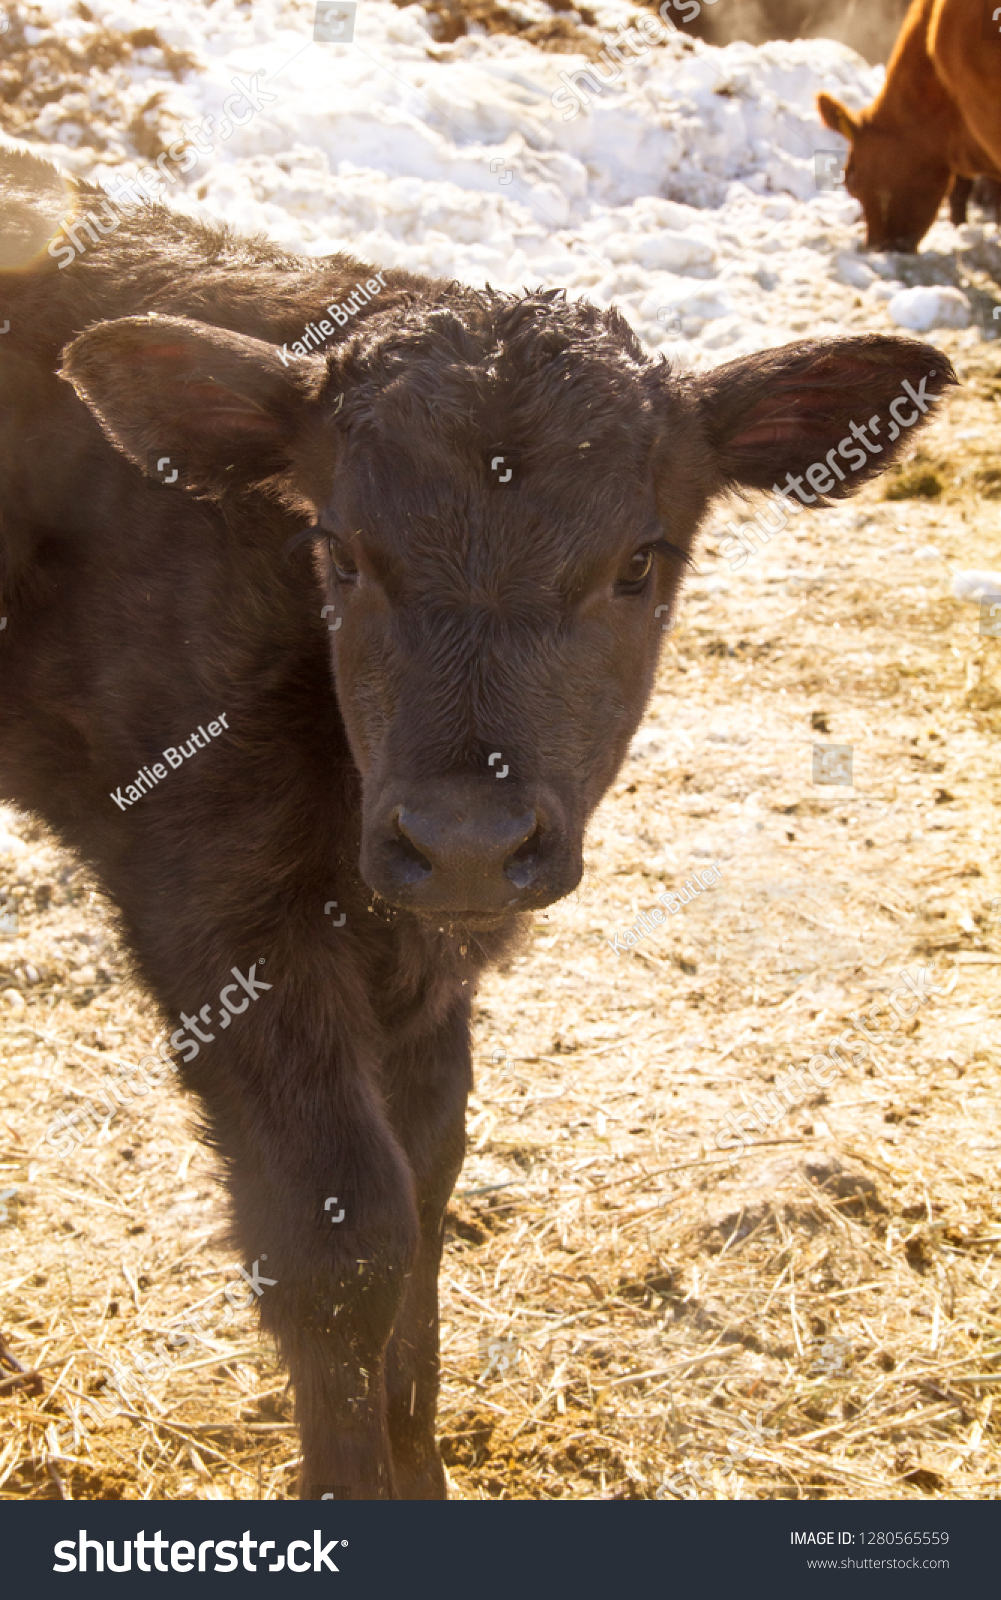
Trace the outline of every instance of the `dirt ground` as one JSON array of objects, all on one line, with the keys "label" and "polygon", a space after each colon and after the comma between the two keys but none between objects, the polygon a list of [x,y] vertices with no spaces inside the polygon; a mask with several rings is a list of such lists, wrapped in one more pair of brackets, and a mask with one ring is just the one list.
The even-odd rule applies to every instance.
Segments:
[{"label": "dirt ground", "polygon": [[[536,919],[522,953],[483,983],[475,1015],[477,1083],[469,1114],[469,1155],[452,1207],[443,1283],[442,1445],[456,1498],[998,1498],[1001,1476],[994,1398],[1001,1375],[998,968],[1001,964],[1001,880],[993,827],[1001,777],[1001,641],[978,635],[979,607],[951,597],[951,571],[1001,566],[996,446],[1001,347],[945,334],[964,382],[923,439],[920,461],[839,508],[801,515],[736,575],[716,553],[724,513],[714,517],[665,651],[654,698],[627,765],[591,826],[583,890]],[[6,812],[0,846],[5,936],[0,939],[0,1332],[0,1497],[279,1499],[293,1492],[298,1447],[284,1380],[249,1311],[231,1312],[223,1291],[240,1278],[225,1239],[225,1201],[216,1162],[195,1140],[195,1107],[165,1085],[62,1160],[42,1140],[52,1116],[91,1095],[110,1064],[138,1061],[158,1032],[150,1008],[129,984],[109,916],[72,860],[31,820]],[[806,1063],[868,1006],[924,966],[939,991],[866,1062],[786,1115],[731,1162],[724,1117],[752,1104],[788,1065]],[[623,954],[610,946],[669,888],[716,860],[721,880]],[[206,1335],[145,1379],[137,1366],[194,1305],[207,1314]],[[814,784],[811,747],[818,742],[852,746],[854,786]],[[132,1381],[128,1410],[101,1424],[84,1403],[116,1372]]]}]

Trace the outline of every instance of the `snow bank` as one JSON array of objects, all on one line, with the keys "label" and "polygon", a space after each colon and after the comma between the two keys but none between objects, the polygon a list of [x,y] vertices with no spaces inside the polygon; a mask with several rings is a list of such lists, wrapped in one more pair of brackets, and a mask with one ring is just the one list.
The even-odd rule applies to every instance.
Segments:
[{"label": "snow bank", "polygon": [[[626,53],[616,81],[603,88],[584,76],[585,58],[545,53],[519,38],[479,35],[435,47],[423,10],[372,0],[359,4],[351,44],[314,42],[313,5],[294,0],[215,0],[89,0],[96,21],[124,33],[148,26],[195,58],[195,68],[176,82],[154,50],[107,71],[136,115],[155,93],[161,139],[200,127],[198,163],[181,177],[173,167],[165,202],[268,234],[287,248],[318,254],[346,249],[380,266],[401,266],[502,288],[560,284],[605,306],[614,300],[643,339],[699,367],[800,336],[835,331],[864,306],[853,327],[892,327],[884,304],[905,309],[907,327],[963,326],[950,289],[903,290],[891,261],[857,256],[859,207],[842,192],[819,188],[817,174],[838,165],[843,143],[817,120],[814,96],[825,88],[854,108],[870,101],[883,76],[841,44],[815,40],[714,48],[676,38],[636,59]],[[74,170],[106,182],[133,149],[104,111],[106,76],[95,72],[87,124],[107,141],[103,165],[58,103],[46,108],[48,148]],[[57,31],[80,39],[87,29],[72,0],[45,0]],[[637,14],[619,0],[599,9],[600,31],[607,37]],[[938,224],[931,240],[954,253],[959,238],[949,224]],[[536,0],[512,0],[525,15],[551,16]]]}]

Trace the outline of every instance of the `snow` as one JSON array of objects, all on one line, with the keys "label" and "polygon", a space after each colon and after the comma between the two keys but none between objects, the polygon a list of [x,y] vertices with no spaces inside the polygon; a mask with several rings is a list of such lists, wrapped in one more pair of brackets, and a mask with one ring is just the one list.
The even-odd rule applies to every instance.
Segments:
[{"label": "snow", "polygon": [[877,275],[871,266],[859,257],[849,254],[839,254],[835,260],[833,274],[839,282],[860,289],[869,289],[877,280]]},{"label": "snow", "polygon": [[925,333],[937,328],[965,328],[969,326],[971,315],[970,303],[966,295],[955,287],[921,287],[901,290],[892,296],[887,306],[888,314],[898,326],[914,332]]},{"label": "snow", "polygon": [[[380,267],[397,266],[505,289],[560,285],[603,306],[615,302],[646,344],[697,368],[806,335],[874,329],[965,327],[958,290],[904,287],[898,257],[860,256],[859,206],[841,190],[818,187],[846,147],[818,121],[815,94],[825,88],[854,109],[870,102],[884,76],[843,45],[818,39],[713,48],[674,36],[637,59],[625,53],[616,80],[599,92],[582,56],[545,53],[520,38],[480,33],[438,47],[423,9],[370,0],[357,7],[352,43],[314,42],[313,5],[301,0],[90,0],[95,24],[82,23],[73,0],[44,0],[56,33],[79,39],[98,24],[125,32],[149,26],[196,62],[177,82],[154,49],[91,76],[89,115],[63,119],[58,103],[46,108],[44,148],[72,171],[105,182],[140,165],[123,127],[156,92],[161,143],[202,126],[198,163],[182,175],[171,157],[163,203],[267,234],[288,249],[319,255],[344,249]],[[995,226],[956,229],[939,221],[925,245],[948,279],[959,251],[999,253]],[[637,15],[623,0],[606,0],[597,13],[606,38]],[[550,17],[540,0],[512,0],[522,15]],[[90,141],[95,133],[106,142],[102,161]],[[256,110],[238,95],[249,85]],[[118,112],[107,110],[112,81]]]},{"label": "snow", "polygon": [[1001,597],[1001,573],[979,570],[965,570],[953,574],[951,586],[953,595],[956,599],[979,603],[984,596]]}]

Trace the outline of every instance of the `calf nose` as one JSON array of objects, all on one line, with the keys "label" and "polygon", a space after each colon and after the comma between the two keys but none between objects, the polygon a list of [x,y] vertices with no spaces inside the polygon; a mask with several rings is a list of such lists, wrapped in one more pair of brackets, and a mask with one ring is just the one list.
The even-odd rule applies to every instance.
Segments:
[{"label": "calf nose", "polygon": [[523,903],[534,902],[543,870],[545,829],[535,806],[518,804],[514,797],[499,805],[492,793],[472,792],[460,796],[408,798],[390,808],[371,843],[366,874],[373,887],[394,903],[430,913],[490,915],[517,908]]},{"label": "calf nose", "polygon": [[432,809],[413,808],[403,805],[396,819],[402,865],[410,869],[404,874],[409,885],[427,886],[432,902],[474,908],[496,901],[498,909],[516,903],[520,892],[530,888],[535,878],[537,849],[540,831],[538,816],[532,808],[513,814],[477,815],[472,807]]}]

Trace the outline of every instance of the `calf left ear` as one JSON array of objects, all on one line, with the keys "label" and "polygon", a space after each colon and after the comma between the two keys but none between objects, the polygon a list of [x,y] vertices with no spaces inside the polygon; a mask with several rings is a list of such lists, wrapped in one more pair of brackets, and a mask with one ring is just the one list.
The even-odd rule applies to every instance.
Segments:
[{"label": "calf left ear", "polygon": [[817,105],[822,120],[828,128],[839,133],[848,140],[853,140],[859,127],[857,121],[843,104],[826,93],[822,92],[817,95]]},{"label": "calf left ear", "polygon": [[284,362],[276,346],[185,318],[150,316],[125,318],[97,324],[65,347],[60,376],[68,380],[96,417],[110,441],[143,470],[152,473],[151,463],[166,457],[179,465],[181,485],[212,494],[235,482],[242,486],[274,476],[288,466],[293,444],[303,426],[304,409],[319,390],[326,372],[326,361],[317,358]]},{"label": "calf left ear", "polygon": [[885,468],[900,454],[933,410],[934,400],[958,379],[943,352],[918,341],[872,334],[864,337],[799,342],[740,358],[692,381],[717,468],[716,492],[735,487],[768,490],[780,479],[805,475],[822,498],[844,498]]}]

